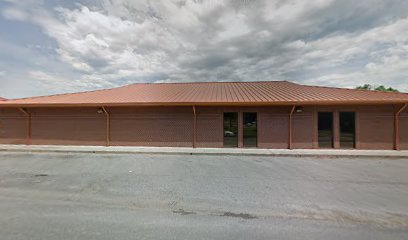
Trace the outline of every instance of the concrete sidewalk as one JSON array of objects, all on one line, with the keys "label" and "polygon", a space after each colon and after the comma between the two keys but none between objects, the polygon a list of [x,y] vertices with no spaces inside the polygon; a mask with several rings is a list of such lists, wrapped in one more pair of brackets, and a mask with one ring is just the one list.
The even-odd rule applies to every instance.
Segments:
[{"label": "concrete sidewalk", "polygon": [[360,157],[391,158],[408,158],[408,151],[380,150],[345,150],[323,149],[296,149],[292,150],[286,149],[248,149],[226,148],[196,148],[174,147],[125,147],[113,146],[109,147],[99,146],[73,146],[29,145],[0,145],[0,151],[7,152],[50,152],[73,153],[92,153],[127,154],[133,154],[137,153],[146,154],[164,154],[199,155],[238,155],[261,156],[273,156],[312,157],[316,156],[329,157]]}]

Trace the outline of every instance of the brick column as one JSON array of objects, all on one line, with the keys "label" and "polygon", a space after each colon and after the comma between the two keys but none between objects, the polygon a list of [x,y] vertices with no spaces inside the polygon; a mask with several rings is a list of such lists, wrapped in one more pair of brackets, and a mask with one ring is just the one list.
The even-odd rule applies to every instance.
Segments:
[{"label": "brick column", "polygon": [[340,149],[340,130],[339,117],[339,113],[340,112],[336,111],[334,112],[333,113],[333,134],[334,148],[338,149],[339,147]]},{"label": "brick column", "polygon": [[244,112],[240,111],[238,113],[238,148],[242,148],[244,147],[243,144],[243,113]]}]

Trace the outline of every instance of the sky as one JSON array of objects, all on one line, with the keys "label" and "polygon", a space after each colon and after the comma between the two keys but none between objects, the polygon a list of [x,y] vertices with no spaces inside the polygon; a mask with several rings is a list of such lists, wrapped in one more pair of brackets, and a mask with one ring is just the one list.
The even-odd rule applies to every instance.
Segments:
[{"label": "sky", "polygon": [[0,97],[15,98],[111,88],[133,83],[146,82],[259,81],[287,80],[302,84],[352,88],[365,84],[390,86],[408,93],[408,0],[310,0],[143,0],[0,0]]}]

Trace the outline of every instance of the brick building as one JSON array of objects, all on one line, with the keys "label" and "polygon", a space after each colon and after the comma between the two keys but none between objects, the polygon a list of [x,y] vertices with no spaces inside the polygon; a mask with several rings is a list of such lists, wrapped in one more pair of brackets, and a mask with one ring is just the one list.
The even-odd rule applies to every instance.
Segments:
[{"label": "brick building", "polygon": [[224,82],[188,83],[136,84],[105,90],[0,101],[0,144],[65,145],[149,146],[204,147],[285,148],[303,149],[322,148],[395,149],[408,149],[408,94],[309,86],[301,85],[285,81],[271,81],[269,82]]}]

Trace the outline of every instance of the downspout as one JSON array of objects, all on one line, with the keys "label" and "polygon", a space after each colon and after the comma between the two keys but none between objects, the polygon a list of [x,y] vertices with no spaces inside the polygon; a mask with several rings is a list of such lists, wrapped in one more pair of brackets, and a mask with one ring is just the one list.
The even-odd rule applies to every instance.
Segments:
[{"label": "downspout", "polygon": [[27,118],[27,143],[25,144],[30,145],[31,143],[31,114],[26,110],[22,108],[18,108]]},{"label": "downspout", "polygon": [[399,141],[399,117],[401,112],[405,110],[406,107],[407,109],[408,103],[405,103],[396,113],[395,111],[394,118],[394,150],[400,150]]},{"label": "downspout", "polygon": [[193,115],[194,113],[193,122],[193,148],[196,148],[196,128],[197,122],[196,109],[194,105],[193,106]]},{"label": "downspout", "polygon": [[291,149],[292,149],[292,136],[293,132],[292,127],[292,116],[296,106],[294,105],[291,110],[289,117],[289,141],[288,148]]},{"label": "downspout", "polygon": [[103,105],[102,108],[102,109],[106,116],[106,146],[110,146],[110,115],[107,111]]}]

